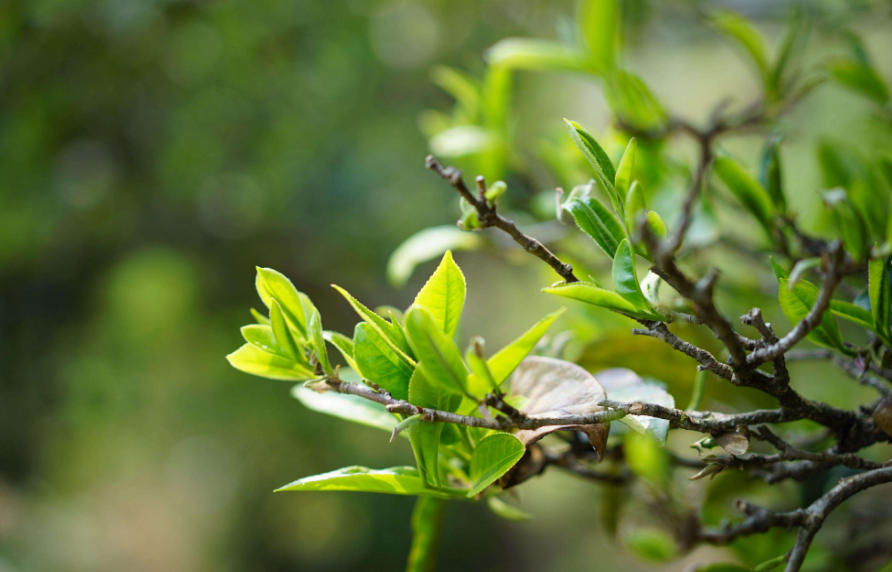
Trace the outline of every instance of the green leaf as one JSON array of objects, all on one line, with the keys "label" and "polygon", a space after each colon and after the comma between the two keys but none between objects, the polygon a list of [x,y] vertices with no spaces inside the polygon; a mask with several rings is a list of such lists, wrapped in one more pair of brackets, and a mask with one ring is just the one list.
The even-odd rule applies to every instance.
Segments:
[{"label": "green leaf", "polygon": [[258,324],[263,325],[270,325],[270,322],[268,318],[255,309],[251,307],[250,311],[252,315],[255,319]]},{"label": "green leaf", "polygon": [[723,11],[713,17],[712,22],[716,28],[734,40],[750,57],[765,84],[766,88],[770,86],[771,76],[767,45],[763,36],[743,17],[733,12]]},{"label": "green leaf", "polygon": [[[637,402],[652,403],[671,408],[675,408],[675,401],[672,395],[667,392],[663,383],[642,378],[631,370],[623,368],[612,368],[595,373],[595,376],[606,392],[608,399],[624,402]],[[638,433],[652,437],[661,445],[665,445],[670,423],[666,420],[642,415],[628,415],[619,420]]]},{"label": "green leaf", "polygon": [[612,267],[612,275],[616,292],[639,310],[650,311],[650,305],[641,290],[637,275],[635,260],[635,255],[628,240],[624,239],[617,248]]},{"label": "green leaf", "polygon": [[889,270],[890,258],[870,260],[868,267],[868,289],[873,319],[879,334],[890,340],[890,322],[892,322],[892,282],[889,278]]},{"label": "green leaf", "polygon": [[834,315],[852,322],[871,330],[875,330],[874,320],[871,312],[861,307],[851,303],[839,300],[832,300],[830,304],[830,310]]},{"label": "green leaf", "polygon": [[320,393],[300,384],[293,387],[291,395],[309,409],[360,424],[390,432],[394,429],[398,422],[395,416],[387,411],[384,406],[359,396],[328,391]]},{"label": "green leaf", "polygon": [[777,277],[778,281],[789,278],[789,273],[786,269],[781,266],[774,260],[773,256],[769,256],[770,263],[774,272],[776,277]]},{"label": "green leaf", "polygon": [[704,566],[695,568],[691,572],[751,572],[751,568],[735,564],[727,563],[714,563]]},{"label": "green leaf", "polygon": [[411,467],[393,467],[388,469],[376,470],[358,466],[351,466],[327,473],[304,478],[293,482],[276,490],[276,492],[289,491],[347,491],[428,496],[445,499],[450,497],[450,493],[425,488],[417,470]]},{"label": "green leaf", "polygon": [[780,152],[780,141],[779,137],[772,137],[765,146],[762,157],[759,181],[762,186],[771,197],[777,209],[781,211],[786,211],[786,199],[783,191],[782,174]]},{"label": "green leaf", "polygon": [[485,60],[490,66],[508,69],[543,71],[586,71],[590,68],[590,64],[579,52],[559,43],[547,40],[520,38],[507,38],[496,43],[485,53]]},{"label": "green leaf", "polygon": [[454,225],[445,225],[425,229],[413,235],[399,246],[390,256],[387,267],[387,279],[393,287],[400,287],[404,285],[419,264],[443,255],[447,250],[473,250],[481,247],[486,242],[480,234],[462,231]]},{"label": "green leaf", "polygon": [[798,70],[794,69],[788,72],[793,66],[799,63],[807,45],[810,28],[809,22],[805,10],[796,8],[794,15],[789,24],[772,73],[772,86],[774,90],[774,95],[779,99],[783,99],[784,94],[795,80]]},{"label": "green leaf", "polygon": [[349,366],[354,370],[358,372],[360,371],[354,359],[354,345],[352,340],[348,337],[340,333],[328,330],[322,332],[325,340],[337,348]]},{"label": "green leaf", "polygon": [[409,381],[413,372],[413,368],[404,362],[386,342],[379,332],[367,323],[358,323],[355,329],[353,344],[354,351],[353,355],[358,371],[363,378],[370,380],[384,389],[397,399],[406,400],[409,395]]},{"label": "green leaf", "polygon": [[665,239],[667,232],[666,226],[659,214],[654,211],[648,211],[646,215],[647,224],[652,234],[659,239]]},{"label": "green leaf", "polygon": [[675,559],[678,553],[678,547],[672,535],[661,529],[645,527],[630,529],[623,535],[623,541],[627,549],[638,558],[652,563],[664,563]]},{"label": "green leaf", "polygon": [[602,173],[607,180],[612,183],[616,177],[616,171],[609,157],[603,149],[591,135],[580,125],[574,121],[564,119],[568,127],[569,132],[573,141],[596,171]]},{"label": "green leaf", "polygon": [[237,369],[246,373],[272,379],[296,381],[297,380],[309,380],[317,377],[313,371],[293,361],[265,351],[250,343],[245,345],[227,356],[229,363]]},{"label": "green leaf", "polygon": [[297,290],[289,279],[282,274],[272,269],[257,267],[256,288],[259,295],[264,304],[269,308],[273,297],[278,301],[285,316],[292,327],[296,328],[302,337],[307,338],[307,322],[304,309],[305,301],[310,302],[308,298]]},{"label": "green leaf", "polygon": [[[466,361],[469,366],[472,373],[476,380],[480,380],[480,384],[482,391],[481,395],[487,392],[498,389],[498,385],[495,380],[484,358],[476,353],[475,349],[473,345],[466,350]],[[470,376],[468,382],[469,392],[471,387]]]},{"label": "green leaf", "polygon": [[668,117],[665,110],[652,92],[639,76],[616,67],[611,73],[605,85],[605,95],[611,108],[620,118],[623,122],[634,128],[651,132],[659,136],[667,123]]},{"label": "green leaf", "polygon": [[[416,463],[426,487],[440,487],[439,464],[439,443],[443,428],[443,423],[422,422],[411,425],[407,431],[413,450],[416,459]],[[410,380],[409,389],[409,402],[419,407],[442,410],[447,409],[452,396],[443,387],[428,380],[422,369],[417,367]]]},{"label": "green leaf", "polygon": [[470,465],[470,478],[472,485],[471,489],[467,494],[468,498],[473,498],[513,467],[525,453],[525,445],[516,437],[507,433],[493,433],[480,440],[473,452]]},{"label": "green leaf", "polygon": [[[533,349],[552,324],[565,312],[565,307],[548,315],[539,321],[523,334],[489,358],[486,363],[495,383],[500,386],[520,364]],[[473,372],[467,381],[469,390],[473,395],[481,395],[489,391],[488,382]]]},{"label": "green leaf", "polygon": [[270,319],[272,331],[278,344],[293,361],[303,361],[302,357],[303,355],[302,351],[294,337],[287,323],[281,307],[275,298],[272,298],[270,302]]},{"label": "green leaf", "polygon": [[[626,197],[630,190],[633,178],[633,171],[637,146],[636,140],[633,136],[630,140],[618,165],[614,181],[617,192],[620,196]],[[628,199],[627,202],[626,211],[630,210],[628,206]]]},{"label": "green leaf", "polygon": [[324,372],[328,375],[333,375],[333,369],[330,363],[328,356],[324,338],[320,314],[316,308],[312,307],[310,310],[310,314],[307,326],[309,337],[315,350],[317,360]]},{"label": "green leaf", "polygon": [[721,155],[715,158],[713,168],[718,176],[726,186],[735,196],[756,218],[766,230],[770,237],[773,226],[774,210],[772,200],[765,189],[738,163],[726,155]]},{"label": "green leaf", "polygon": [[245,341],[268,353],[270,353],[290,361],[295,361],[278,343],[274,337],[271,327],[266,325],[253,324],[241,327],[241,332]]},{"label": "green leaf", "polygon": [[434,317],[426,307],[413,305],[406,315],[406,327],[410,342],[414,352],[419,361],[419,367],[423,368],[425,375],[431,382],[441,386],[449,391],[459,394],[468,394],[467,381],[468,371],[454,342],[441,331]]},{"label": "green leaf", "polygon": [[609,211],[599,200],[593,197],[579,197],[569,200],[562,207],[573,216],[578,227],[592,238],[600,248],[613,259],[617,246],[627,236],[621,224],[614,214]]},{"label": "green leaf", "polygon": [[[816,301],[819,290],[816,286],[804,280],[789,288],[787,279],[780,279],[779,302],[786,317],[794,325],[801,321],[808,313]],[[822,346],[847,352],[842,340],[840,332],[831,312],[826,312],[822,318],[821,324],[814,329],[806,338],[813,343]]]},{"label": "green leaf", "polygon": [[873,67],[846,57],[841,57],[828,61],[825,65],[833,80],[845,87],[871,100],[880,106],[889,101],[890,96],[889,87]]},{"label": "green leaf", "polygon": [[790,273],[789,278],[788,287],[792,287],[802,279],[810,269],[822,266],[822,259],[818,257],[814,257],[812,258],[808,258],[797,261]]},{"label": "green leaf", "polygon": [[617,0],[585,0],[581,3],[577,20],[580,34],[589,51],[594,70],[605,70],[614,66],[620,30],[620,12]]},{"label": "green leaf", "polygon": [[430,77],[432,82],[451,95],[463,109],[468,120],[472,120],[477,117],[477,113],[480,105],[480,89],[475,81],[462,72],[445,66],[436,66],[431,70]]},{"label": "green leaf", "polygon": [[487,502],[488,506],[493,513],[507,520],[520,522],[530,520],[532,515],[511,504],[508,503],[496,496],[487,496]]},{"label": "green leaf", "polygon": [[332,285],[350,304],[359,315],[366,322],[380,334],[385,341],[403,361],[411,367],[415,367],[415,361],[407,354],[411,351],[407,342],[397,326],[388,322],[359,302],[344,289],[336,285]]},{"label": "green leaf", "polygon": [[438,267],[418,293],[413,304],[428,310],[433,317],[439,329],[446,334],[449,338],[453,338],[459,323],[466,295],[466,286],[465,279],[460,269],[454,261],[451,252],[447,250]]},{"label": "green leaf", "polygon": [[634,317],[649,318],[631,303],[617,293],[609,291],[586,282],[560,282],[542,290],[543,292],[578,300],[586,303],[616,311]]},{"label": "green leaf", "polygon": [[626,203],[625,207],[626,221],[629,236],[633,236],[635,232],[637,220],[640,215],[646,212],[646,206],[643,193],[637,181],[634,181],[626,194]]},{"label": "green leaf", "polygon": [[843,243],[846,250],[850,252],[856,260],[863,260],[869,253],[869,232],[867,228],[867,223],[851,201],[847,192],[842,187],[822,193],[823,201],[835,212],[843,237]]},{"label": "green leaf", "polygon": [[409,555],[407,561],[406,572],[434,572],[436,568],[437,553],[441,534],[441,527],[445,504],[441,499],[429,497],[421,497],[416,501],[411,520],[413,539]]}]

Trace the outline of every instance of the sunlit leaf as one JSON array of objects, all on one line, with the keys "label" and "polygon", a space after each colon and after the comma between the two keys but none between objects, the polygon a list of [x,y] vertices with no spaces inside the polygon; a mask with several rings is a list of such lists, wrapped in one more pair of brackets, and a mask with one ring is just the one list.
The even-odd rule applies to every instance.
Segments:
[{"label": "sunlit leaf", "polygon": [[241,328],[241,332],[245,341],[268,353],[281,357],[290,361],[295,361],[278,343],[274,337],[271,327],[267,325],[252,324]]},{"label": "sunlit leaf", "polygon": [[289,491],[345,491],[370,492],[403,495],[418,495],[442,498],[450,498],[450,494],[446,492],[425,488],[417,470],[411,467],[393,467],[388,469],[376,470],[358,466],[353,466],[322,474],[304,478],[293,482],[276,490],[276,492]]},{"label": "sunlit leaf", "polygon": [[398,287],[404,285],[418,265],[441,256],[448,250],[473,250],[481,247],[486,242],[480,234],[462,231],[454,225],[445,225],[425,229],[413,235],[401,244],[390,256],[387,267],[387,278],[391,285]]},{"label": "sunlit leaf", "polygon": [[594,138],[578,123],[565,119],[570,135],[574,142],[595,170],[603,174],[606,179],[612,184],[616,177],[615,169],[612,162],[607,154]]},{"label": "sunlit leaf", "polygon": [[472,125],[462,125],[449,128],[436,134],[430,139],[429,144],[431,152],[440,157],[453,158],[484,152],[498,145],[498,136],[485,128]]},{"label": "sunlit leaf", "polygon": [[419,361],[419,368],[422,368],[429,381],[442,387],[448,391],[459,394],[468,394],[467,380],[468,371],[454,342],[441,331],[433,316],[424,306],[412,306],[406,316],[406,326],[412,348]]},{"label": "sunlit leaf", "polygon": [[333,369],[329,360],[325,343],[320,314],[314,306],[311,310],[307,325],[308,335],[315,350],[317,360],[325,373],[329,375],[333,374]]},{"label": "sunlit leaf", "polygon": [[[633,173],[637,144],[636,140],[633,136],[628,144],[617,168],[615,178],[615,187],[620,196],[627,197],[633,180]],[[630,207],[626,199],[626,216],[629,216]],[[641,197],[641,204],[643,209],[643,197]]]},{"label": "sunlit leaf", "polygon": [[297,290],[289,279],[282,274],[272,269],[257,267],[256,286],[258,294],[265,305],[269,308],[273,297],[278,301],[286,318],[289,322],[303,337],[307,338],[307,321],[304,309],[305,302],[301,299],[306,297]]},{"label": "sunlit leaf", "polygon": [[471,499],[481,492],[515,465],[525,453],[525,446],[522,441],[513,435],[506,433],[492,433],[481,440],[474,449],[471,460],[469,474],[472,486],[467,495]]},{"label": "sunlit leaf", "polygon": [[454,261],[451,252],[447,250],[438,267],[418,293],[414,301],[414,306],[426,308],[431,314],[440,330],[448,337],[453,339],[460,320],[466,294],[466,285],[464,276],[460,269]]},{"label": "sunlit leaf", "polygon": [[590,304],[619,312],[635,317],[645,317],[646,315],[630,302],[615,292],[609,291],[586,282],[560,282],[542,290],[544,292],[581,301]]},{"label": "sunlit leaf", "polygon": [[490,66],[511,69],[546,71],[586,71],[590,66],[590,62],[577,51],[559,43],[547,40],[520,38],[508,38],[500,41],[491,47],[485,54],[485,59]]},{"label": "sunlit leaf", "polygon": [[404,338],[396,325],[392,324],[359,302],[344,289],[336,285],[332,285],[350,304],[359,315],[366,322],[380,334],[385,341],[404,362],[412,367],[415,367],[415,361],[408,355],[411,351],[407,342]]},{"label": "sunlit leaf", "polygon": [[286,353],[289,358],[295,361],[302,361],[302,350],[295,339],[287,322],[281,307],[275,298],[272,298],[270,305],[270,315],[271,329],[278,344]]},{"label": "sunlit leaf", "polygon": [[628,240],[623,240],[618,247],[613,262],[612,275],[616,292],[639,310],[650,311],[650,306],[643,294],[638,280],[634,253]]},{"label": "sunlit leaf", "polygon": [[354,345],[352,340],[348,337],[340,333],[326,330],[327,331],[323,331],[323,336],[326,341],[336,347],[349,366],[354,370],[358,372],[359,370],[354,359]]},{"label": "sunlit leaf", "polygon": [[313,379],[317,377],[313,371],[293,361],[265,351],[250,343],[244,345],[234,352],[228,355],[227,359],[232,366],[243,372],[272,379],[296,381]]},{"label": "sunlit leaf", "polygon": [[584,0],[581,4],[577,19],[580,35],[590,52],[593,65],[596,70],[605,70],[611,68],[615,61],[620,29],[620,12],[617,0]]}]

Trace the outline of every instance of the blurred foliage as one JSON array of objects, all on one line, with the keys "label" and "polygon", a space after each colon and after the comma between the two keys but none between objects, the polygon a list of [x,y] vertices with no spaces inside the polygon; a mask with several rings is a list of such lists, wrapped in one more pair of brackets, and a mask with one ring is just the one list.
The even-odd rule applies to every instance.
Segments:
[{"label": "blurred foliage", "polygon": [[[281,384],[251,382],[224,362],[253,299],[253,266],[280,268],[312,296],[332,329],[347,330],[354,322],[350,309],[327,283],[352,284],[358,298],[409,304],[412,288],[393,294],[384,282],[388,254],[413,232],[460,216],[454,197],[422,167],[428,136],[467,126],[496,130],[496,138],[465,128],[459,141],[490,145],[486,159],[457,153],[461,166],[510,184],[503,203],[534,213],[524,223],[553,216],[552,187],[571,187],[586,178],[587,167],[562,130],[561,116],[576,117],[585,125],[606,125],[606,99],[580,77],[516,75],[510,100],[487,73],[480,55],[506,36],[566,38],[577,8],[573,2],[220,0],[20,0],[0,4],[0,511],[0,570],[333,570],[402,567],[409,545],[411,500],[372,495],[272,495],[270,491],[291,479],[355,463],[384,467],[412,462],[408,443],[386,444],[373,429],[356,428],[302,408]],[[814,188],[841,185],[856,194],[865,160],[889,135],[863,113],[884,96],[859,54],[869,53],[879,76],[890,77],[889,9],[881,3],[827,1],[815,4],[824,26],[858,28],[866,48],[827,28],[817,30],[813,57],[835,56],[827,70],[843,85],[820,91],[799,112],[810,121],[791,130],[784,172],[803,172],[788,183],[787,198],[818,232],[837,224],[814,200]],[[446,511],[441,567],[528,570],[641,566],[608,546],[594,510],[609,494],[551,472],[523,493],[533,522],[498,524],[483,506],[455,506]],[[718,93],[742,102],[757,89],[731,47],[701,24],[700,2],[648,2],[623,2],[628,63],[671,109],[699,118]],[[488,253],[470,254],[463,264],[472,288],[464,330],[483,333],[496,347],[557,303],[528,294],[551,277],[508,250],[501,265]],[[628,343],[606,350],[628,323],[601,310],[576,308],[565,324],[590,343],[570,347],[590,370],[623,365],[662,379],[683,404],[694,379],[683,363],[652,373]],[[673,190],[688,158],[657,164],[657,150],[638,146],[648,204],[670,221]],[[438,88],[461,85],[435,65],[454,66],[515,111],[516,123],[483,101],[444,115],[452,100]],[[746,254],[730,248],[722,269],[775,296]],[[761,4],[741,7],[780,45],[785,9]],[[852,407],[870,394],[841,380],[814,388],[814,396]],[[750,483],[724,475],[708,492],[712,518]],[[565,246],[576,266],[604,272],[581,235]],[[774,558],[776,545],[755,536],[745,548],[755,560]],[[725,405],[725,388],[708,382],[705,403],[716,409]],[[759,143],[745,140],[733,149],[755,166]],[[746,310],[730,290],[720,300],[730,313]],[[624,144],[607,129],[607,153],[621,155]],[[500,289],[499,300],[473,294],[474,286]],[[801,495],[818,495],[823,483],[809,483]],[[583,45],[606,58],[610,47]],[[769,317],[784,321],[775,305]]]}]

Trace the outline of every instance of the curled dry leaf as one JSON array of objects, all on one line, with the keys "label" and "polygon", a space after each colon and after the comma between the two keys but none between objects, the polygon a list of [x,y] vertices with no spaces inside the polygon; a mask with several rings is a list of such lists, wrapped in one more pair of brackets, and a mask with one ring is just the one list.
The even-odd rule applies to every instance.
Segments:
[{"label": "curled dry leaf", "polygon": [[[566,415],[595,413],[604,409],[598,404],[607,397],[604,389],[594,376],[578,365],[558,359],[542,357],[529,357],[524,360],[511,376],[511,394],[526,397],[527,401],[520,409],[532,418],[545,418]],[[609,431],[609,423],[598,423],[587,425],[572,425],[548,426],[533,430],[520,430],[515,435],[528,447],[549,433],[561,430],[575,430],[584,432],[600,458],[604,451]]]},{"label": "curled dry leaf", "polygon": [[735,431],[718,434],[714,435],[715,442],[726,451],[731,454],[737,456],[745,454],[748,450],[749,446],[749,433],[746,426],[738,426]]},{"label": "curled dry leaf", "polygon": [[882,400],[878,405],[874,411],[873,416],[874,421],[888,436],[892,437],[892,395]]}]

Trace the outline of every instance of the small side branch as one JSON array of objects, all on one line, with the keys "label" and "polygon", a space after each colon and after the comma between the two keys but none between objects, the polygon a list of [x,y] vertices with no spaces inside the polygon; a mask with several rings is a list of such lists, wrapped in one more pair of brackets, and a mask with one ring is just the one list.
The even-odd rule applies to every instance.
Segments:
[{"label": "small side branch", "polygon": [[574,275],[572,266],[562,261],[538,240],[521,232],[514,222],[498,214],[495,205],[487,201],[481,193],[474,195],[462,180],[462,172],[452,167],[442,167],[433,155],[429,155],[426,159],[426,167],[433,171],[452,186],[466,201],[476,209],[481,227],[496,227],[510,235],[524,249],[542,260],[550,266],[567,282],[577,282],[578,278]]}]

